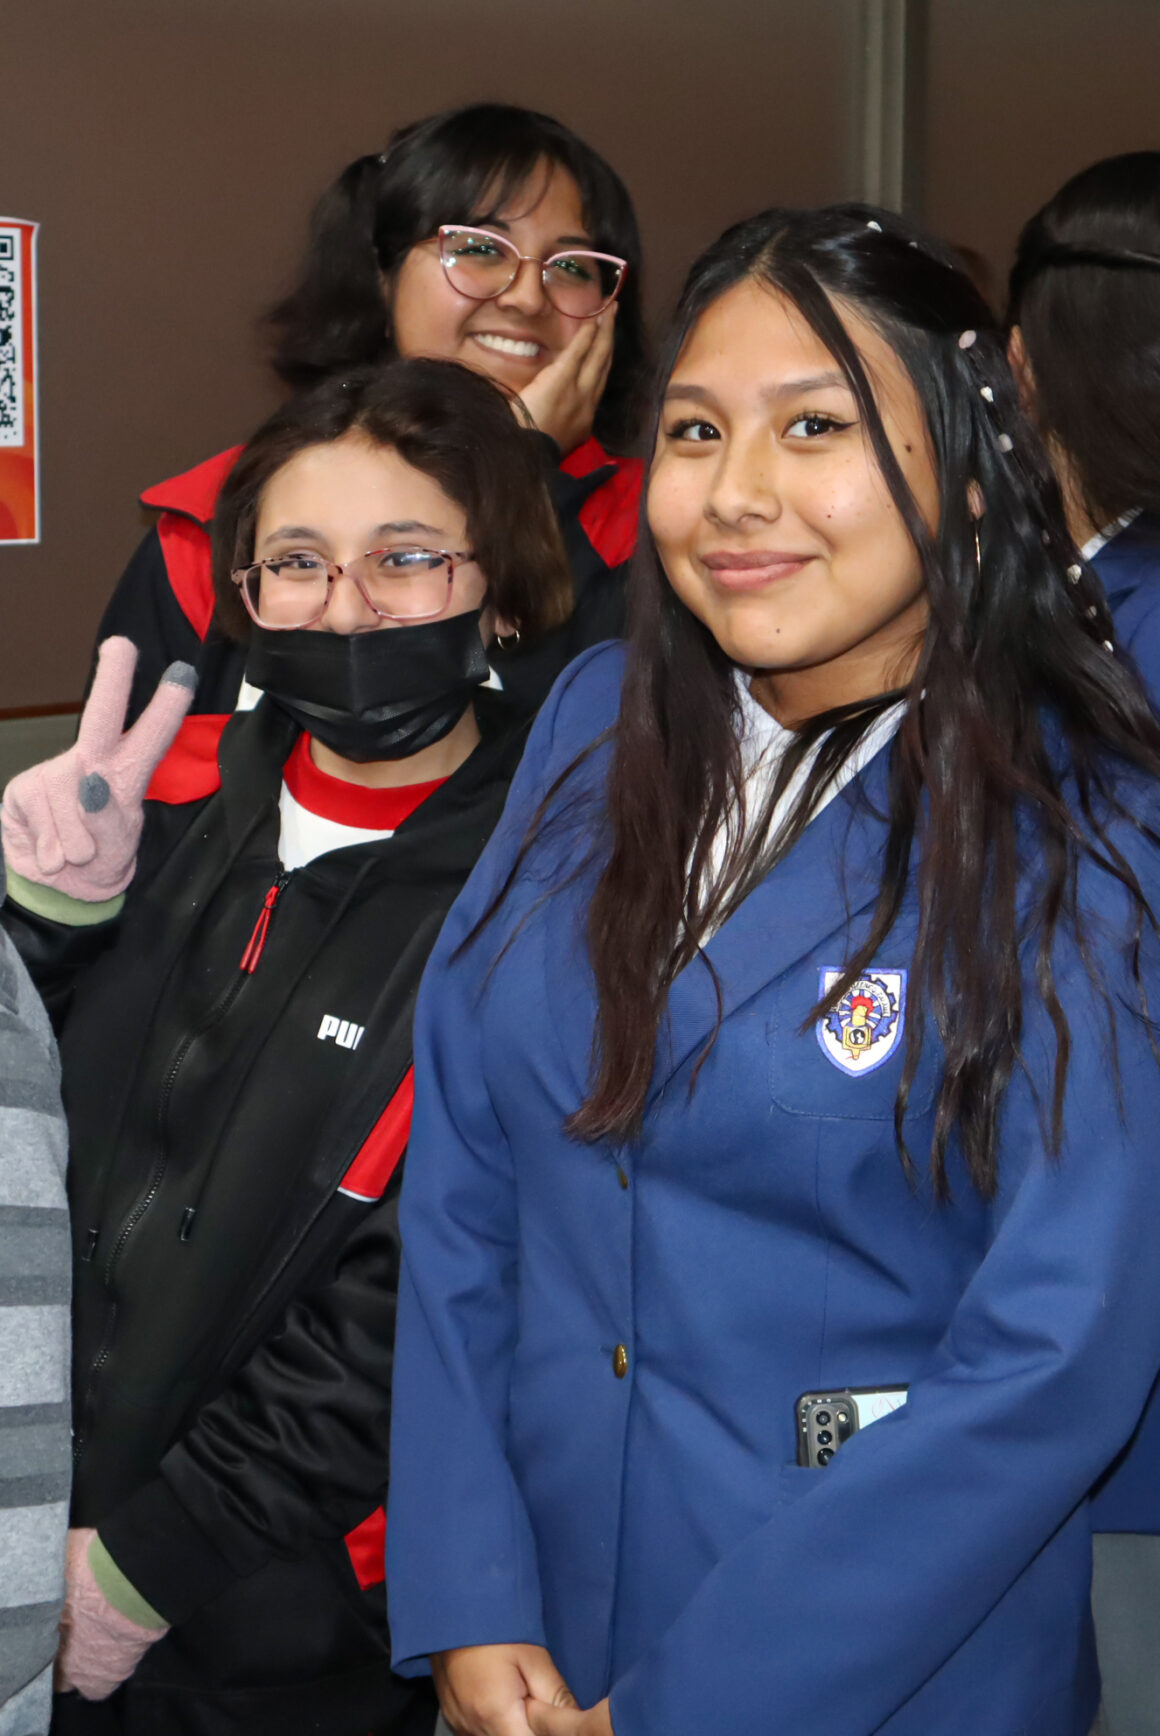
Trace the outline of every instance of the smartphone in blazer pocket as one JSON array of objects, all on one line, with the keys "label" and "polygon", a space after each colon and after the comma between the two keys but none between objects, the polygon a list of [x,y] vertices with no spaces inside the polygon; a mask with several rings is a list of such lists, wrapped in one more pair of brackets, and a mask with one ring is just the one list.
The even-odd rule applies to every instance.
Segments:
[{"label": "smartphone in blazer pocket", "polygon": [[906,1385],[886,1388],[852,1388],[806,1393],[800,1396],[795,1405],[797,1463],[802,1467],[823,1468],[829,1464],[838,1448],[855,1433],[906,1404],[908,1391]]}]

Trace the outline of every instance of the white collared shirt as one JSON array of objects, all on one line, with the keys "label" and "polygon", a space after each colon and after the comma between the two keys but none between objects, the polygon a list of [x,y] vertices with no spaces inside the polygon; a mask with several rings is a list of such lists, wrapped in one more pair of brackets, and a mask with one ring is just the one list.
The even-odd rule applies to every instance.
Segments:
[{"label": "white collared shirt", "polygon": [[[750,692],[750,677],[738,668],[736,679],[742,714],[741,748],[747,824],[763,811],[766,796],[777,778],[783,755],[796,738],[795,732],[780,724]],[[816,794],[809,818],[811,822],[854,779],[896,733],[906,708],[902,699],[882,713],[866,731],[834,777]],[[772,840],[790,816],[808,778],[824,736],[801,761],[773,810],[768,836]],[[706,872],[706,882],[711,885],[723,864],[727,842],[726,827],[721,827],[715,839]],[[709,930],[703,938],[708,939],[715,930]]]},{"label": "white collared shirt", "polygon": [[1088,539],[1080,550],[1082,558],[1089,562],[1122,530],[1126,528],[1139,516],[1141,508],[1133,508],[1108,525]]}]

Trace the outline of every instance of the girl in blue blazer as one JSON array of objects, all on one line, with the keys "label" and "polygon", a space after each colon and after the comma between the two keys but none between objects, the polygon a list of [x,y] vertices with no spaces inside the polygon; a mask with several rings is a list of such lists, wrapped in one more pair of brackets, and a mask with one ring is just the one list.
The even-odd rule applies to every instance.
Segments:
[{"label": "girl in blue blazer", "polygon": [[1077,558],[1045,457],[1017,405],[998,329],[945,251],[884,210],[770,211],[731,230],[693,266],[667,362],[627,649],[601,646],[565,671],[534,729],[504,818],[443,930],[420,995],[395,1386],[387,1581],[396,1668],[434,1671],[448,1723],[469,1736],[791,1736],[816,1728],[852,1736],[1086,1736],[1099,1701],[1089,1613],[1088,1489],[1131,1434],[1160,1363],[1152,1226],[1160,1209],[1160,1065],[1146,992],[1160,961],[1160,733],[1136,677],[1121,663],[1102,590]]},{"label": "girl in blue blazer", "polygon": [[[1074,176],[1028,221],[1021,234],[1009,287],[1009,351],[1024,399],[1052,455],[1074,541],[1096,570],[1115,621],[1117,645],[1135,662],[1156,703],[1160,701],[1160,311],[1160,151],[1137,151],[1099,161]],[[1140,1428],[1097,1492],[1092,1507],[1093,1528],[1100,1534],[1095,1547],[1095,1606],[1109,1736],[1160,1728],[1160,1393],[1155,1391]]]},{"label": "girl in blue blazer", "polygon": [[1009,353],[1024,402],[1047,445],[1062,488],[1069,528],[1077,546],[1097,569],[1116,620],[1119,640],[1138,664],[1154,695],[1160,692],[1160,304],[1160,151],[1138,151],[1104,159],[1077,173],[1023,226],[1011,275],[1008,301]]}]

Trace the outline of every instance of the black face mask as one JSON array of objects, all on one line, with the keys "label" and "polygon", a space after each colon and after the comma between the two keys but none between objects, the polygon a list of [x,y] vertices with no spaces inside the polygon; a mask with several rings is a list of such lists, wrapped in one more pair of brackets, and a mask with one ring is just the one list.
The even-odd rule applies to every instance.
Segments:
[{"label": "black face mask", "polygon": [[346,635],[306,629],[274,631],[253,625],[245,679],[261,689],[306,732],[343,757],[358,763],[406,758],[444,738],[463,715],[475,690],[489,678],[489,666],[479,629],[480,611],[470,611],[428,623]]}]

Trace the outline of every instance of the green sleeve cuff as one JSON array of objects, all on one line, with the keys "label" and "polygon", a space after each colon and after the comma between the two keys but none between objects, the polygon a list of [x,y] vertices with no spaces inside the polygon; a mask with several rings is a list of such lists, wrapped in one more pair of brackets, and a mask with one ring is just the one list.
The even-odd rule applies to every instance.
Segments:
[{"label": "green sleeve cuff", "polygon": [[95,926],[119,915],[125,902],[124,893],[100,902],[89,902],[72,897],[52,887],[28,880],[6,865],[7,896],[15,903],[36,916],[71,927]]},{"label": "green sleeve cuff", "polygon": [[142,1627],[162,1631],[169,1625],[145,1600],[126,1577],[108,1552],[99,1535],[95,1535],[90,1545],[88,1557],[89,1565],[99,1589],[112,1607],[128,1619]]}]

